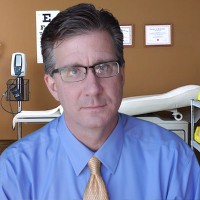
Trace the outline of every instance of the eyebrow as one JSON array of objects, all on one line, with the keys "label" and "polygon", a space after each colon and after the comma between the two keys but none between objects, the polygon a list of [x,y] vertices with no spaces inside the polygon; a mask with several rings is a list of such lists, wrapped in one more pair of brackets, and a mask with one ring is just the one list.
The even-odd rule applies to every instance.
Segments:
[{"label": "eyebrow", "polygon": [[68,64],[61,67],[55,69],[59,69],[60,68],[61,69],[69,67],[89,67],[101,64],[109,62],[116,62],[119,60],[115,59],[102,60],[104,59],[100,60],[94,63],[93,65],[87,66],[80,64],[76,63],[72,64]]}]

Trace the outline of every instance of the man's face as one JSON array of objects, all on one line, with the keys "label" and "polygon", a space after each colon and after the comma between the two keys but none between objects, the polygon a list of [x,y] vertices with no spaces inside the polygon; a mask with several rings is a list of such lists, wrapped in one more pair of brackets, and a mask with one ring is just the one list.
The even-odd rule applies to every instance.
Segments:
[{"label": "man's face", "polygon": [[[93,129],[114,127],[116,125],[118,118],[117,112],[120,105],[123,93],[124,75],[124,67],[120,67],[120,72],[117,76],[106,78],[99,78],[94,74],[93,69],[89,69],[86,77],[83,81],[69,83],[62,80],[59,73],[54,74],[53,78],[48,75],[45,75],[45,81],[53,97],[60,102],[64,109],[64,113],[66,122],[71,131],[74,131],[88,129]],[[113,61],[117,61],[117,59],[112,40],[109,34],[105,32],[90,32],[85,34],[65,39],[54,51],[56,66],[55,68],[59,68],[65,66],[72,66],[76,65],[87,66],[91,66],[101,62]]]}]

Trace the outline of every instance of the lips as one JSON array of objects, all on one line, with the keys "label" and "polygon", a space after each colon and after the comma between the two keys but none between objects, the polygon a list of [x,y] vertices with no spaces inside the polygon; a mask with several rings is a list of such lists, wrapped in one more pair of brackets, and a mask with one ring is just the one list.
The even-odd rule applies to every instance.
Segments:
[{"label": "lips", "polygon": [[91,106],[84,106],[80,109],[93,110],[99,110],[105,107],[107,105],[93,105]]},{"label": "lips", "polygon": [[81,101],[79,105],[80,105],[80,109],[96,110],[104,109],[107,105],[108,100],[107,100],[103,98],[100,97],[96,99],[88,98],[86,98],[82,101]]}]

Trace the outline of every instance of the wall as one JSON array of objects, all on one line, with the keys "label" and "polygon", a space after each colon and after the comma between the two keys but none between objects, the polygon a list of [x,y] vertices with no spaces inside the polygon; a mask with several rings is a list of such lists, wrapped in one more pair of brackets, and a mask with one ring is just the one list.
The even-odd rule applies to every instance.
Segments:
[{"label": "wall", "polygon": [[[170,1],[150,0],[152,1],[130,0],[119,1],[113,0],[93,0],[89,0],[98,7],[104,7],[112,11],[114,15],[118,17],[120,24],[135,24],[135,46],[130,48],[125,48],[126,70],[126,82],[124,92],[124,97],[131,96],[153,94],[166,92],[177,87],[189,84],[199,84],[200,64],[200,39],[199,35],[200,29],[200,23],[198,23],[200,16],[200,1],[196,0],[178,0]],[[1,0],[0,13],[0,41],[2,44],[0,47],[0,66],[1,70],[0,77],[0,96],[6,91],[6,83],[8,79],[12,78],[10,74],[10,68],[11,56],[13,52],[24,52],[27,57],[27,74],[26,78],[30,80],[30,101],[23,102],[23,110],[34,110],[51,109],[58,105],[48,92],[43,80],[43,65],[36,62],[36,32],[35,11],[40,10],[61,10],[65,8],[81,1],[73,0],[47,0],[36,0],[32,1],[28,0]],[[144,25],[153,23],[173,23],[174,27],[174,47],[144,47]],[[0,139],[16,139],[17,135],[16,130],[12,131],[12,115],[6,112],[1,107],[0,112]],[[23,125],[23,134],[26,134],[43,125],[38,124]],[[5,108],[9,110],[9,103],[3,98],[2,102]],[[13,109],[16,109],[16,103],[12,102]]]}]

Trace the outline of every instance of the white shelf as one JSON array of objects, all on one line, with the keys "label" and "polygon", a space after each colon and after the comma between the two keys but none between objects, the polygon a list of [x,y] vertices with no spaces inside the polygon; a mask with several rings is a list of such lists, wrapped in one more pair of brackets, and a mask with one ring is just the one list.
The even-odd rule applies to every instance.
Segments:
[{"label": "white shelf", "polygon": [[191,106],[192,105],[196,107],[200,108],[200,101],[196,100],[192,100],[191,102]]},{"label": "white shelf", "polygon": [[200,144],[193,140],[191,143],[192,143],[192,146],[200,152]]},{"label": "white shelf", "polygon": [[200,144],[196,142],[193,138],[195,129],[195,124],[194,120],[195,118],[194,107],[199,108],[200,110],[200,101],[198,100],[191,100],[191,146],[192,150],[194,148],[200,152]]}]

